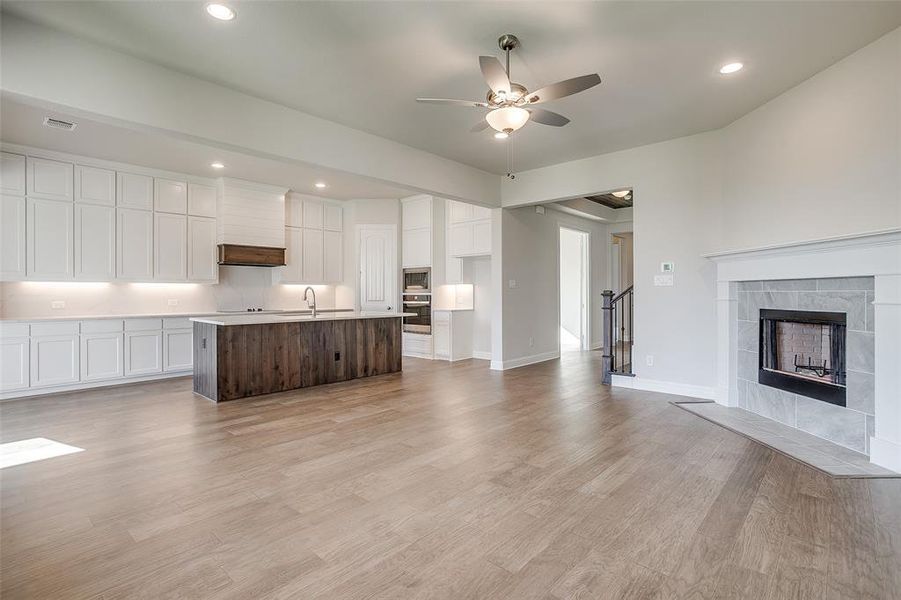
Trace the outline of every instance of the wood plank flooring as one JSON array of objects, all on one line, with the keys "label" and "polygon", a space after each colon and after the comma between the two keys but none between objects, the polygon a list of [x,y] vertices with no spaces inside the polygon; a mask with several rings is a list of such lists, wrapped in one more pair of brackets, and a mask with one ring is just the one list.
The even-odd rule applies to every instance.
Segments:
[{"label": "wood plank flooring", "polygon": [[573,598],[901,599],[901,479],[835,480],[669,404],[671,396],[600,386],[600,355],[574,353],[565,358],[502,373],[490,372],[485,361],[446,363],[406,359],[401,373],[216,405],[192,394],[189,378],[7,402],[0,405],[0,436],[4,442],[40,436],[85,448],[85,452],[0,470],[0,595],[4,599],[210,598],[214,599],[495,598],[559,600]]}]

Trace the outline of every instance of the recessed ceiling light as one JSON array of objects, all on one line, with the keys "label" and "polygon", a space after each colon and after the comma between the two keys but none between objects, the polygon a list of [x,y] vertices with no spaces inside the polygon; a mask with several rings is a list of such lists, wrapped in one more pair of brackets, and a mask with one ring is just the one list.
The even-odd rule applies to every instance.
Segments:
[{"label": "recessed ceiling light", "polygon": [[208,14],[213,17],[220,20],[229,21],[234,19],[236,15],[235,11],[226,5],[217,3],[208,3],[205,8]]},{"label": "recessed ceiling light", "polygon": [[505,132],[497,132],[495,133],[494,134],[494,138],[497,139],[501,140],[509,138],[509,134]]},{"label": "recessed ceiling light", "polygon": [[719,72],[722,74],[731,74],[737,72],[743,68],[743,63],[739,62],[734,62],[725,65],[720,68]]},{"label": "recessed ceiling light", "polygon": [[222,169],[226,166],[222,163],[217,161],[210,164],[211,167],[215,169]]},{"label": "recessed ceiling light", "polygon": [[327,187],[327,184],[323,182],[317,182],[314,184],[316,188],[322,189]]},{"label": "recessed ceiling light", "polygon": [[619,190],[621,191],[616,191],[612,193],[615,197],[619,198],[623,198],[630,194],[631,190]]}]

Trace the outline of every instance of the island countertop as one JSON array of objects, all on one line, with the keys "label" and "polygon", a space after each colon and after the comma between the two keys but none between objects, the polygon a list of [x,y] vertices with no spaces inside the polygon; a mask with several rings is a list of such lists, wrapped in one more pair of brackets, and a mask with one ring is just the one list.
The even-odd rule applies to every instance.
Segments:
[{"label": "island countertop", "polygon": [[296,322],[319,322],[323,321],[398,318],[408,316],[417,316],[413,313],[380,312],[372,311],[363,311],[359,312],[345,312],[321,313],[314,317],[310,314],[247,314],[204,316],[190,318],[191,321],[218,326],[257,325]]}]

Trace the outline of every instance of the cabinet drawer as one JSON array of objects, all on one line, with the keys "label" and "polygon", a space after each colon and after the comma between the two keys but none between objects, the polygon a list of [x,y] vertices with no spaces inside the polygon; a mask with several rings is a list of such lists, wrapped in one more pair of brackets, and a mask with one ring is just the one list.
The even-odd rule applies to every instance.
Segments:
[{"label": "cabinet drawer", "polygon": [[158,318],[136,318],[134,319],[129,319],[125,320],[125,331],[141,331],[162,330],[162,319]]},{"label": "cabinet drawer", "polygon": [[193,329],[193,324],[188,317],[180,318],[163,318],[163,329],[169,330],[176,329]]},{"label": "cabinet drawer", "polygon": [[29,324],[25,323],[0,323],[0,338],[25,337],[29,337]]},{"label": "cabinet drawer", "polygon": [[108,333],[122,332],[124,320],[118,319],[113,319],[105,320],[98,320],[82,321],[81,328],[81,334]]},{"label": "cabinet drawer", "polygon": [[31,326],[31,336],[37,336],[75,335],[79,333],[79,321],[57,321],[55,322],[49,322],[33,323]]}]

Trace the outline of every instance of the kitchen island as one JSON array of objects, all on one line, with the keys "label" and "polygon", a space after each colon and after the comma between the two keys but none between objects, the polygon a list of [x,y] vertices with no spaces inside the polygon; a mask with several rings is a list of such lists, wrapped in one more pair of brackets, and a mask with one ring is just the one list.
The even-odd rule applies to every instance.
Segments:
[{"label": "kitchen island", "polygon": [[193,318],[193,391],[213,401],[219,402],[400,371],[402,367],[402,318],[406,313],[344,312],[318,315],[289,314],[250,314]]}]

